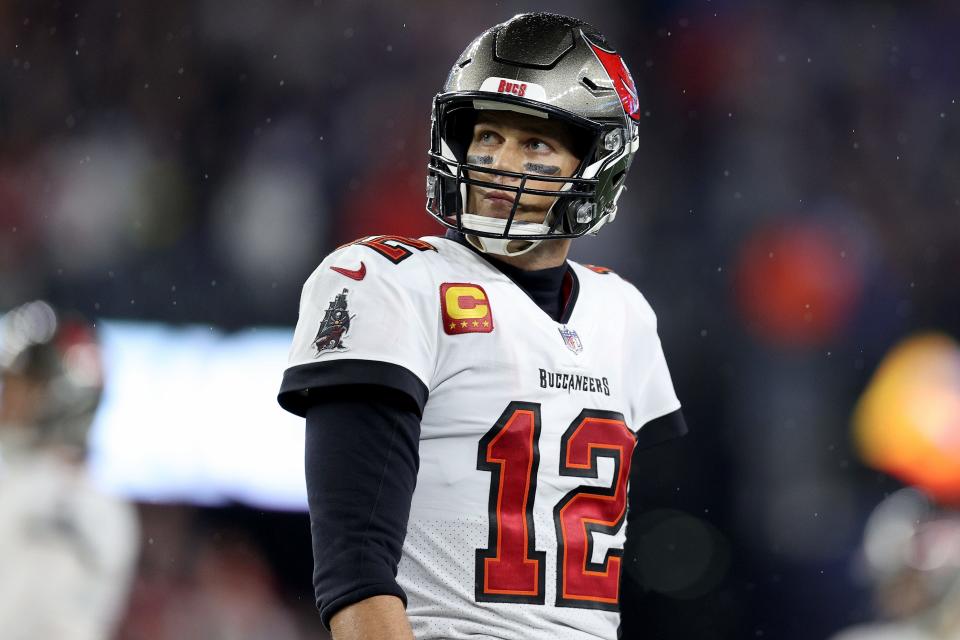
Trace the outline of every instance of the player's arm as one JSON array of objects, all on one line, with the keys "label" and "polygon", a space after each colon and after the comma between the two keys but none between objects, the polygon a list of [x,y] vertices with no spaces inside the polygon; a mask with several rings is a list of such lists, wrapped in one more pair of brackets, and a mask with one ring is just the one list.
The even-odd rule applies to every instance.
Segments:
[{"label": "player's arm", "polygon": [[[323,624],[330,629],[334,615],[344,612],[337,620],[338,638],[352,638],[351,629],[365,638],[375,638],[373,628],[391,638],[404,638],[393,631],[407,623],[395,614],[406,604],[406,595],[395,581],[417,474],[420,421],[435,363],[437,333],[436,294],[429,271],[413,256],[433,248],[419,241],[389,238],[345,245],[326,258],[305,283],[289,358],[278,397],[281,407],[306,418],[305,467],[314,556],[314,586]],[[394,255],[409,248],[406,261]]]},{"label": "player's arm", "polygon": [[[632,349],[631,362],[644,363],[634,371],[633,416],[638,429],[636,445],[632,457],[624,554],[624,566],[636,566],[636,559],[650,553],[645,547],[643,516],[653,509],[676,508],[678,496],[673,486],[663,487],[662,478],[669,475],[655,470],[671,468],[684,457],[684,443],[687,426],[673,384],[661,343],[656,331],[656,316],[642,295],[631,286],[627,295],[636,303],[632,315],[637,321]],[[652,591],[642,582],[643,574],[628,571],[621,575],[620,603],[621,617],[620,638],[631,638],[645,636],[663,638],[699,637],[678,631],[677,626],[663,625],[666,617],[664,613],[671,605],[670,599]]]},{"label": "player's arm", "polygon": [[346,607],[332,617],[331,628],[334,640],[413,640],[414,637],[406,615],[403,603],[399,598],[392,596],[374,596]]},{"label": "player's arm", "polygon": [[[632,457],[623,565],[639,568],[642,558],[657,557],[662,575],[672,575],[671,561],[682,574],[684,562],[688,560],[686,553],[666,554],[649,548],[651,527],[648,515],[659,510],[687,510],[686,497],[677,492],[676,485],[668,480],[676,475],[672,472],[690,455],[690,445],[681,437],[670,434],[679,432],[679,427],[667,427],[669,421],[682,418],[681,414],[667,417],[643,440],[639,440]],[[700,624],[702,620],[713,620],[716,614],[702,598],[678,599],[656,592],[647,581],[644,570],[626,570],[621,576],[620,595],[620,637],[625,639],[646,637],[667,640],[685,640],[691,637],[701,637],[709,623]]]},{"label": "player's arm", "polygon": [[314,557],[314,588],[323,623],[332,630],[335,640],[413,639],[405,613],[406,595],[395,581],[419,465],[418,450],[420,419],[419,407],[410,398],[380,386],[359,384],[325,389],[307,411],[305,465]]}]

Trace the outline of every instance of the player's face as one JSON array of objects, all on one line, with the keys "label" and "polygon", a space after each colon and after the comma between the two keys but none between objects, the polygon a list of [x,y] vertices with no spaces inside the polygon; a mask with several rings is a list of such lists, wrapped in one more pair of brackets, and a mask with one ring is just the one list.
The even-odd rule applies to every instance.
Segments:
[{"label": "player's face", "polygon": [[[524,114],[504,111],[484,111],[479,115],[467,153],[467,163],[518,173],[536,174],[554,177],[568,177],[574,174],[580,161],[572,152],[573,140],[568,128],[559,122]],[[466,212],[496,218],[507,218],[514,204],[515,191],[469,185]],[[515,221],[543,222],[547,212],[557,199],[551,196],[524,194],[518,203]],[[474,171],[466,174],[472,179],[518,187],[521,180]],[[524,188],[559,191],[565,183],[528,180]]]},{"label": "player's face", "polygon": [[40,408],[43,389],[43,385],[22,376],[7,374],[3,374],[0,378],[0,430],[11,424],[18,427],[29,423],[34,419]]}]

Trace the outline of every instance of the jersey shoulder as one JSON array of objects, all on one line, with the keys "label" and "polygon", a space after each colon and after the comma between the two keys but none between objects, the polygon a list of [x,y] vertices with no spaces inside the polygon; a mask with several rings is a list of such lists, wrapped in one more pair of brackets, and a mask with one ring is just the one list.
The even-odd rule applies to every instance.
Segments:
[{"label": "jersey shoulder", "polygon": [[376,235],[363,237],[340,246],[327,255],[308,278],[305,287],[313,285],[320,281],[327,282],[338,281],[347,286],[362,283],[367,287],[379,285],[404,289],[417,288],[424,285],[428,279],[432,264],[438,253],[437,245],[427,239],[412,238],[395,235]]},{"label": "jersey shoulder", "polygon": [[364,268],[332,270],[361,281],[367,273],[384,274],[409,272],[424,264],[424,254],[437,253],[438,249],[434,244],[423,239],[392,235],[366,236],[340,246],[330,253],[321,264],[332,267],[339,266],[332,263],[339,261],[364,263]]},{"label": "jersey shoulder", "polygon": [[301,298],[301,315],[308,306],[326,305],[331,302],[337,308],[344,306],[349,298],[352,310],[354,301],[364,300],[373,305],[399,305],[430,323],[436,314],[441,283],[456,280],[470,269],[472,256],[455,242],[439,237],[412,238],[395,235],[365,236],[339,247],[326,256],[305,282]]},{"label": "jersey shoulder", "polygon": [[609,268],[591,264],[582,264],[571,261],[582,287],[597,288],[605,299],[621,301],[630,316],[645,326],[656,328],[657,320],[655,312],[645,297],[635,285]]}]

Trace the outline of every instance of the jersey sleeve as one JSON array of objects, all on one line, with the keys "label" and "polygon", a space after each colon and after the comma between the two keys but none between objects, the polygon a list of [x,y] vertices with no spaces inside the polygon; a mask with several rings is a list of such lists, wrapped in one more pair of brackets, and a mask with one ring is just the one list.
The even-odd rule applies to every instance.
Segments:
[{"label": "jersey sleeve", "polygon": [[631,405],[633,413],[633,423],[637,429],[637,446],[643,448],[683,435],[688,431],[681,410],[681,404],[676,393],[658,333],[656,315],[644,297],[632,285],[628,285],[632,291],[633,308],[631,314],[635,321],[631,361],[634,375],[633,380]]},{"label": "jersey sleeve", "polygon": [[435,365],[438,311],[429,307],[429,273],[413,259],[396,265],[362,245],[347,245],[328,256],[307,280],[302,291],[297,325],[278,397],[281,407],[302,417],[318,395],[335,393],[337,387],[360,384],[390,388],[409,396],[422,414]]}]

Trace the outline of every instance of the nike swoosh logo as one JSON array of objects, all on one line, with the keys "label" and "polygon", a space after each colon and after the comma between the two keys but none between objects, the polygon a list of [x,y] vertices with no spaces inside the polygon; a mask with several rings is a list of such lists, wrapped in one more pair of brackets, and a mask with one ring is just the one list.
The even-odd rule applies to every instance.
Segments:
[{"label": "nike swoosh logo", "polygon": [[339,267],[331,266],[330,269],[345,276],[358,281],[362,280],[366,274],[366,269],[364,263],[361,261],[359,269],[353,270]]}]

